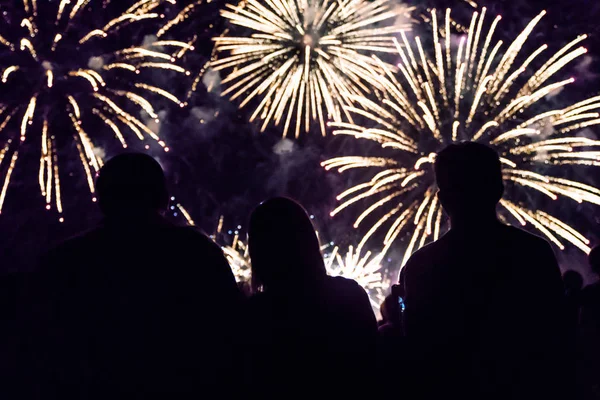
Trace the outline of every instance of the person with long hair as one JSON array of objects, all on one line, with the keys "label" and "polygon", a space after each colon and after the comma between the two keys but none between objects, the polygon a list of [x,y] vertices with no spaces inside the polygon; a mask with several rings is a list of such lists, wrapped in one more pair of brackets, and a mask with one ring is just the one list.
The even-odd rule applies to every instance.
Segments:
[{"label": "person with long hair", "polygon": [[274,198],[259,205],[252,214],[249,226],[249,249],[252,265],[252,280],[255,293],[249,304],[250,327],[252,346],[250,376],[253,387],[269,398],[293,393],[339,393],[352,390],[369,382],[369,371],[373,370],[377,332],[377,324],[366,292],[354,281],[340,277],[331,277],[327,275],[315,230],[305,210],[298,203],[286,198]]}]

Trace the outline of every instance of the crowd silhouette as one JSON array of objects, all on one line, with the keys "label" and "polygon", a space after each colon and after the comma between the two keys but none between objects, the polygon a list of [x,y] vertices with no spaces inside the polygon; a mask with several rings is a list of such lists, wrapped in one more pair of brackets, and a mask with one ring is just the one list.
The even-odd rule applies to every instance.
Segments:
[{"label": "crowd silhouette", "polygon": [[[409,399],[600,399],[600,282],[583,288],[582,276],[569,270],[562,277],[552,249],[545,240],[499,222],[495,209],[504,192],[500,159],[492,148],[468,142],[450,145],[438,154],[434,165],[440,201],[451,222],[451,229],[441,238],[413,254],[381,307],[382,320],[378,324],[365,290],[352,280],[327,275],[314,227],[302,206],[288,198],[272,198],[258,205],[250,217],[248,239],[252,268],[252,286],[241,291],[221,250],[208,237],[191,227],[174,226],[163,217],[169,198],[165,176],[159,164],[146,154],[124,154],[107,161],[97,177],[98,204],[104,216],[103,224],[45,253],[37,270],[22,282],[2,281],[2,314],[7,321],[1,332],[2,399],[131,399],[326,398],[393,397]],[[591,271],[600,276],[600,248],[596,247],[589,255]]]}]

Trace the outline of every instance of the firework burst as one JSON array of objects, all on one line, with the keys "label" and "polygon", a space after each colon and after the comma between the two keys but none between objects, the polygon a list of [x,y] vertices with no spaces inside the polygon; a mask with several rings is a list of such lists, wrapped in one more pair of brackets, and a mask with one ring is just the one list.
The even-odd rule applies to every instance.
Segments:
[{"label": "firework burst", "polygon": [[[376,0],[372,2],[361,0],[278,0],[268,1],[248,0],[236,6],[228,5],[221,14],[235,26],[243,27],[248,36],[230,36],[229,32],[214,39],[217,59],[210,64],[215,71],[228,71],[222,82],[226,87],[222,94],[240,100],[240,107],[256,104],[250,120],[262,120],[261,132],[272,123],[277,126],[283,123],[283,136],[287,136],[292,124],[295,137],[310,130],[311,122],[318,121],[323,136],[327,120],[341,121],[344,110],[342,105],[352,103],[352,97],[369,94],[378,84],[367,72],[380,66],[370,57],[371,53],[394,53],[395,49],[392,39],[394,34],[409,27],[396,22],[410,11],[387,0]],[[353,118],[347,112],[346,118]]]},{"label": "firework burst", "polygon": [[[541,233],[562,250],[568,242],[589,253],[589,241],[568,223],[538,208],[544,204],[551,207],[561,199],[569,199],[579,203],[600,204],[600,189],[565,177],[571,167],[600,166],[600,142],[572,133],[600,123],[600,96],[589,98],[565,108],[553,109],[544,100],[572,83],[574,79],[556,80],[551,79],[569,63],[586,53],[586,49],[578,45],[587,37],[580,36],[541,62],[549,47],[545,43],[530,54],[524,54],[525,43],[545,12],[533,19],[516,39],[507,45],[493,38],[501,17],[486,22],[484,9],[473,14],[468,35],[462,37],[457,48],[451,45],[450,10],[446,11],[445,26],[438,26],[437,15],[432,13],[432,40],[430,46],[424,46],[418,36],[412,42],[403,33],[396,43],[400,61],[397,75],[381,62],[380,67],[386,72],[378,78],[387,91],[382,99],[352,98],[357,106],[346,107],[347,112],[360,117],[363,124],[349,122],[333,123],[337,135],[348,135],[379,143],[392,157],[339,157],[324,162],[323,167],[341,172],[353,169],[363,169],[372,173],[371,179],[353,187],[338,196],[341,203],[331,215],[364,201],[371,203],[355,220],[355,228],[368,221],[372,222],[365,239],[383,229],[385,246],[406,235],[410,237],[404,260],[416,249],[438,237],[447,224],[437,197],[432,165],[438,151],[452,142],[467,140],[482,142],[495,148],[501,156],[506,192],[500,203],[502,221],[530,227]],[[542,201],[545,196],[553,201],[546,204]]]},{"label": "firework burst", "polygon": [[59,162],[68,155],[58,149],[76,147],[86,176],[90,192],[95,193],[93,176],[103,163],[95,146],[97,129],[89,136],[85,126],[103,125],[124,147],[128,146],[126,138],[133,135],[137,140],[154,139],[168,152],[166,144],[139,118],[126,111],[132,107],[157,121],[158,116],[146,95],[157,95],[184,106],[174,95],[145,81],[147,75],[144,71],[161,69],[189,75],[188,71],[175,63],[178,53],[189,45],[175,41],[158,41],[141,47],[131,46],[127,41],[131,35],[120,34],[123,30],[163,18],[160,11],[165,4],[174,4],[176,0],[143,0],[129,4],[114,4],[109,0],[62,0],[54,2],[31,0],[11,2],[12,7],[4,8],[0,22],[0,177],[2,183],[0,195],[0,212],[4,202],[14,168],[22,154],[36,147],[40,150],[39,185],[49,210],[54,202],[57,212],[62,213],[61,191]]}]

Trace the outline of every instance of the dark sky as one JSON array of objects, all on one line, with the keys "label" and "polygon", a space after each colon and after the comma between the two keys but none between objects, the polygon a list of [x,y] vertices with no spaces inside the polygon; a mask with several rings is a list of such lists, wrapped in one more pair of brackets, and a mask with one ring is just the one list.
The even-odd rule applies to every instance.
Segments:
[{"label": "dark sky", "polygon": [[[354,146],[336,138],[323,139],[315,135],[304,138],[294,144],[292,153],[278,154],[273,150],[281,138],[275,128],[259,135],[255,126],[247,123],[248,113],[220,98],[200,90],[191,100],[189,108],[184,110],[169,108],[163,130],[172,150],[169,154],[154,152],[167,172],[176,201],[185,205],[203,230],[212,231],[220,215],[225,215],[228,226],[243,225],[253,206],[268,196],[287,195],[300,199],[319,221],[325,221],[327,235],[343,241],[352,219],[329,220],[328,214],[335,204],[335,195],[345,184],[337,174],[326,174],[319,166],[320,161]],[[37,157],[36,153],[30,161],[17,170],[0,222],[0,271],[27,270],[44,249],[94,225],[99,219],[95,204],[91,202],[81,175],[75,172],[63,180],[65,209],[65,223],[59,223],[55,212],[47,212],[36,185]],[[528,21],[544,9],[549,12],[535,32],[545,41],[559,46],[567,43],[581,33],[591,33],[588,43],[590,62],[568,71],[578,76],[578,82],[568,95],[580,99],[599,92],[599,82],[594,71],[600,71],[600,0],[545,1],[539,0],[489,0],[478,4],[487,6],[491,14],[502,14],[502,34],[510,38],[518,34]],[[210,36],[223,27],[218,15],[218,2],[213,2],[209,9],[202,12],[177,34],[182,36],[199,33],[199,50],[187,60],[191,69],[199,68],[210,53]],[[463,11],[456,12],[468,25],[470,8],[456,0],[429,0],[426,5],[441,9],[451,6]],[[156,76],[157,81],[171,85],[172,75]],[[576,252],[568,252],[576,264],[582,263],[582,256]],[[119,148],[107,147],[108,155],[116,153]],[[179,223],[183,220],[172,212],[170,217]],[[75,162],[66,168],[75,171],[79,168]],[[206,119],[205,124],[199,125],[199,115]],[[0,6],[5,7],[10,1],[0,0]],[[597,237],[598,229],[592,228],[591,235]],[[176,82],[175,86],[186,86],[185,82]]]}]

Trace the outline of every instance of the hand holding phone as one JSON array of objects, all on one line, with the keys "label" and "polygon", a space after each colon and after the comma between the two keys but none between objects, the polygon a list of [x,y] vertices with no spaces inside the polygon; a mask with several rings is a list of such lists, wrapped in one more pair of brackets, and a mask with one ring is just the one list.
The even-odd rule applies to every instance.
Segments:
[{"label": "hand holding phone", "polygon": [[398,321],[402,321],[403,319],[403,315],[406,309],[406,305],[405,300],[403,287],[401,285],[397,284],[392,286],[392,294],[394,297],[397,303],[397,315]]}]

